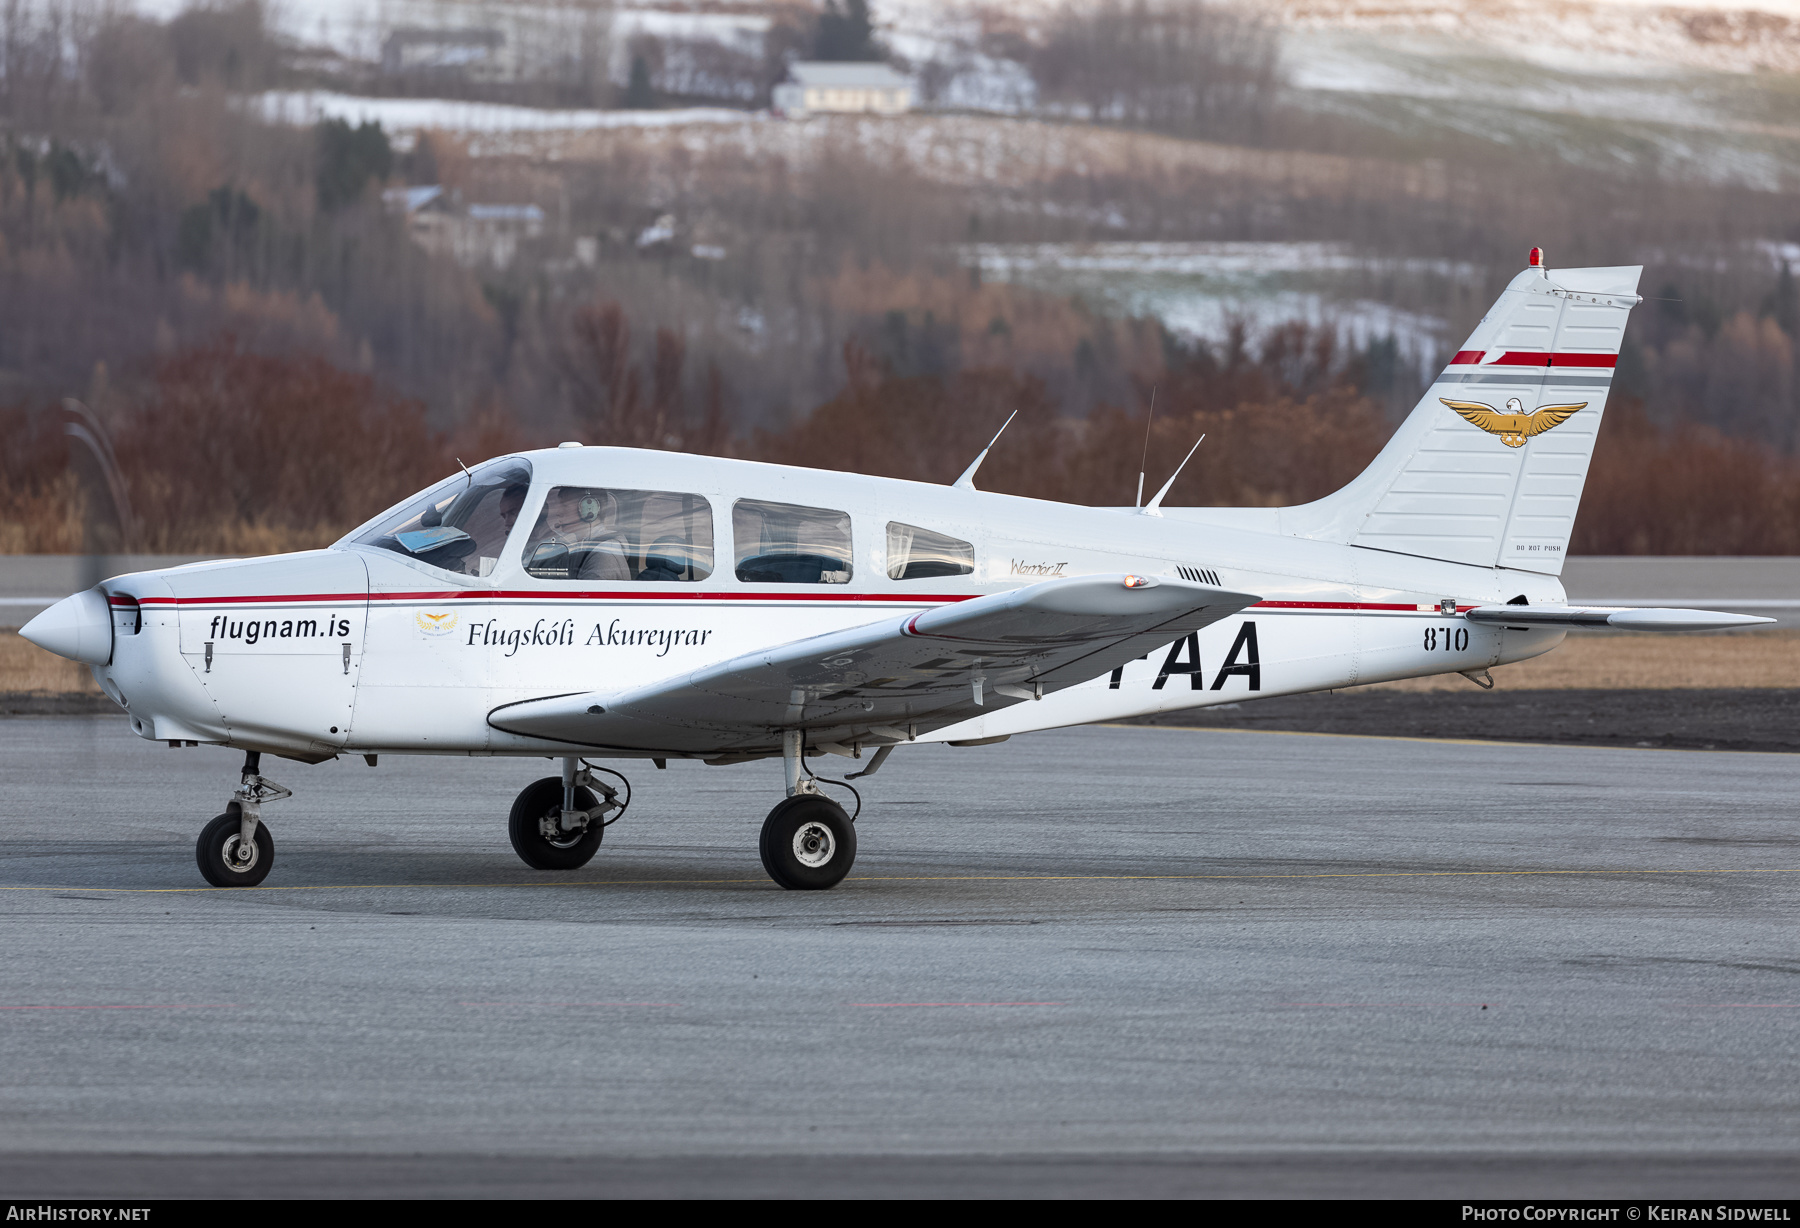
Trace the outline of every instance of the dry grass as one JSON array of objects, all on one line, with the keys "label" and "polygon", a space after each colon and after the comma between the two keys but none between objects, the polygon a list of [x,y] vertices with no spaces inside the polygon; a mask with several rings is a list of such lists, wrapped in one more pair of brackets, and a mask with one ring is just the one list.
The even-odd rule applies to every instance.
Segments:
[{"label": "dry grass", "polygon": [[[1800,631],[1763,631],[1681,635],[1573,634],[1548,655],[1492,670],[1497,690],[1590,689],[1763,688],[1800,688]],[[1430,691],[1472,689],[1473,684],[1456,673],[1373,685],[1358,690]]]},{"label": "dry grass", "polygon": [[24,640],[13,629],[0,629],[0,693],[23,694],[101,693],[87,667],[51,654]]},{"label": "dry grass", "polygon": [[1326,197],[1446,199],[1453,187],[1441,166],[1307,152],[1262,150],[1097,125],[922,113],[895,117],[820,116],[801,123],[700,124],[521,133],[482,137],[470,145],[484,178],[515,178],[547,163],[626,163],[642,167],[671,193],[691,194],[704,183],[765,177],[785,185],[796,171],[868,165],[918,181],[953,186],[1033,187],[1075,176],[1085,179],[1149,176],[1275,186],[1292,198]]}]

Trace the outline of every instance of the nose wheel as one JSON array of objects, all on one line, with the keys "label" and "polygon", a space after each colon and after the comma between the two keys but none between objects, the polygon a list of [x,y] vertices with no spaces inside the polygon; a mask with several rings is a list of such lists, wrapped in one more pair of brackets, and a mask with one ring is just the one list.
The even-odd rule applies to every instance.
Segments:
[{"label": "nose wheel", "polygon": [[856,848],[854,824],[841,806],[823,795],[802,793],[783,800],[768,814],[762,829],[759,849],[765,870],[779,885],[791,890],[824,890],[833,887],[847,875],[854,861]]},{"label": "nose wheel", "polygon": [[216,887],[247,887],[259,885],[267,876],[273,864],[273,844],[267,826],[258,822],[250,840],[244,840],[242,834],[243,823],[239,813],[227,812],[217,816],[208,823],[198,838],[196,852],[199,870],[208,883]]},{"label": "nose wheel", "polygon": [[195,848],[199,871],[209,884],[221,888],[258,886],[267,876],[273,864],[273,841],[261,814],[261,805],[291,796],[291,791],[260,775],[260,752],[251,751],[246,754],[239,788],[231,794],[226,811],[212,819],[201,832]]}]

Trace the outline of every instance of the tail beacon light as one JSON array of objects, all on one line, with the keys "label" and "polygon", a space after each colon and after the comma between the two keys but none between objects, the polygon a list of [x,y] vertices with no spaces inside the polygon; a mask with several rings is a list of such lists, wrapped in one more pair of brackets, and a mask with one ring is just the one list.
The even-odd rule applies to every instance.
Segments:
[{"label": "tail beacon light", "polygon": [[21,637],[41,648],[60,656],[90,665],[106,665],[111,659],[113,643],[113,624],[107,597],[96,587],[65,598],[36,616],[19,631]]},{"label": "tail beacon light", "polygon": [[1543,250],[1539,247],[1533,247],[1530,251],[1528,261],[1531,268],[1544,268],[1544,262]]}]

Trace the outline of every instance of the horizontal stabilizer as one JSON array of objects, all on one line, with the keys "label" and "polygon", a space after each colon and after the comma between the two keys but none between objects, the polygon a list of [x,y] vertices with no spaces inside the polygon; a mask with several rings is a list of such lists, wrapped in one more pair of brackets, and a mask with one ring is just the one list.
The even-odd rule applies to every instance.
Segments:
[{"label": "horizontal stabilizer", "polygon": [[759,651],[628,692],[562,694],[505,705],[489,713],[489,725],[504,732],[586,746],[674,752],[775,753],[784,729],[805,729],[811,742],[882,744],[902,740],[1087,681],[1255,603],[1257,596],[1165,577],[1099,575],[1051,580]]},{"label": "horizontal stabilizer", "polygon": [[1671,632],[1717,630],[1745,627],[1776,622],[1773,618],[1690,609],[1548,606],[1484,605],[1467,610],[1466,617],[1470,622],[1528,627],[1607,628],[1643,632]]}]

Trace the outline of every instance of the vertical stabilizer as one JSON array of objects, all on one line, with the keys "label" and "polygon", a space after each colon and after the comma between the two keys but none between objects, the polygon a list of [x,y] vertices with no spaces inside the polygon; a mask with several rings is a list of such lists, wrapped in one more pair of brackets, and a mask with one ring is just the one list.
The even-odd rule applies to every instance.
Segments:
[{"label": "vertical stabilizer", "polygon": [[1534,264],[1517,276],[1368,469],[1341,491],[1311,504],[1281,510],[1280,532],[1449,561],[1560,574],[1631,307],[1635,305],[1641,266],[1548,270]]}]

